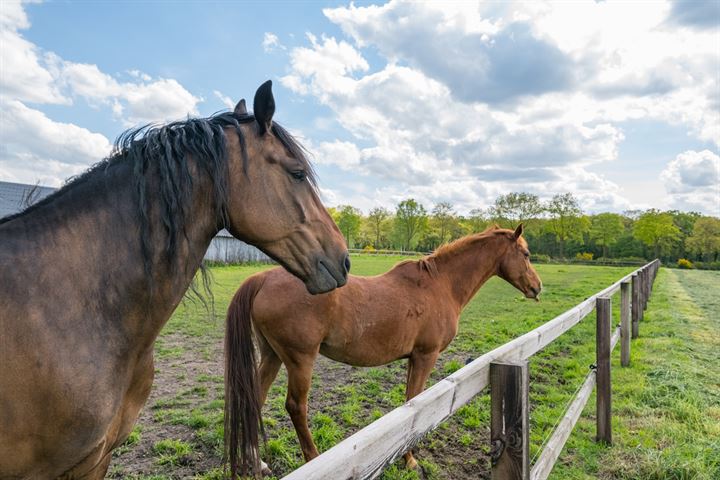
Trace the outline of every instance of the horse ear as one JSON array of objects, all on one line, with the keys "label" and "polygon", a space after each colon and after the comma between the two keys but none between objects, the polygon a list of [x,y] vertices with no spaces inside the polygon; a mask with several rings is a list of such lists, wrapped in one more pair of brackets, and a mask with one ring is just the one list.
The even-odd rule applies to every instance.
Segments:
[{"label": "horse ear", "polygon": [[247,115],[247,111],[245,99],[241,99],[237,104],[234,109],[234,114],[241,116]]},{"label": "horse ear", "polygon": [[266,131],[270,129],[273,115],[275,110],[275,103],[272,91],[272,81],[268,80],[259,87],[255,95],[253,105],[254,115],[259,127],[260,134],[263,135]]},{"label": "horse ear", "polygon": [[523,232],[523,225],[524,224],[520,223],[514,232],[513,237],[516,240],[520,238]]}]

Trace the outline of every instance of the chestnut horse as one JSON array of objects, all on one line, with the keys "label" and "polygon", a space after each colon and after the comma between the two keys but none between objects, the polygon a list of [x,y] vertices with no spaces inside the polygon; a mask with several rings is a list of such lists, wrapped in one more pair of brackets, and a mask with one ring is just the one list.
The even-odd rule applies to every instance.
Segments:
[{"label": "chestnut horse", "polygon": [[[319,455],[307,423],[307,399],[314,361],[319,353],[331,359],[355,366],[378,366],[403,358],[408,358],[406,400],[422,392],[437,358],[457,334],[460,312],[485,282],[494,275],[499,275],[530,298],[538,299],[542,284],[529,259],[529,251],[520,226],[515,231],[496,228],[462,238],[417,261],[403,261],[385,274],[372,277],[350,276],[346,286],[333,292],[315,296],[308,295],[297,280],[280,269],[274,269],[254,275],[246,280],[233,298],[228,311],[226,329],[226,371],[238,370],[253,372],[247,364],[248,359],[232,340],[238,336],[250,336],[253,325],[261,356],[259,369],[261,406],[282,363],[286,365],[288,375],[287,410],[293,422],[306,462]],[[240,394],[229,384],[226,388],[226,418],[234,416],[229,400]],[[407,466],[413,468],[416,463],[410,451],[405,456]],[[236,426],[230,423],[225,433],[232,438],[236,434]]]},{"label": "chestnut horse", "polygon": [[[111,452],[126,439],[150,391],[153,377],[153,348],[156,337],[191,284],[212,238],[224,226],[237,238],[256,245],[301,279],[310,293],[322,293],[345,284],[349,262],[343,238],[318,198],[310,166],[301,148],[285,130],[271,121],[275,107],[270,81],[259,87],[254,100],[254,115],[249,115],[242,100],[233,112],[129,131],[119,138],[110,156],[51,196],[19,213],[0,220],[0,479],[103,478],[111,459]],[[251,462],[256,456],[259,413],[257,402],[234,403],[243,434],[240,444],[231,445]]]}]

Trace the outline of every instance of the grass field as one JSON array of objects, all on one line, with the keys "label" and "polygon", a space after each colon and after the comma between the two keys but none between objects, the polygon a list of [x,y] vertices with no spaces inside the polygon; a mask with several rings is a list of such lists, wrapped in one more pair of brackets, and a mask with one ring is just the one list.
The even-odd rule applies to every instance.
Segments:
[{"label": "grass field", "polygon": [[[594,444],[594,399],[589,403],[551,478],[720,479],[720,359],[720,307],[718,296],[719,273],[661,269],[639,338],[633,344],[632,368],[620,369],[617,349],[613,356],[613,447],[602,447]],[[222,362],[223,315],[229,300],[243,279],[267,266],[213,267],[215,306],[219,319],[212,320],[201,306],[188,302],[181,306],[164,329],[156,344],[156,375],[153,392],[130,439],[116,453],[110,471],[111,477],[146,479],[187,478],[221,479],[223,369]],[[430,380],[432,384],[476,357],[549,320],[626,274],[631,268],[543,265],[537,267],[545,285],[541,303],[524,300],[520,293],[497,277],[488,282],[462,313],[458,337],[438,361]],[[404,402],[404,361],[377,368],[354,368],[319,358],[309,399],[312,431],[319,450],[325,450]],[[399,463],[386,469],[384,479],[475,479],[488,477],[489,398],[483,394],[428,436],[416,449],[422,472],[407,472]],[[531,360],[531,457],[536,453],[594,361],[594,316],[589,317]],[[264,412],[268,440],[262,454],[279,478],[303,463],[295,435],[284,408],[286,378],[283,369],[271,391]],[[382,274],[401,258],[397,257],[354,257],[352,273],[360,275]],[[619,297],[614,299],[613,312],[617,318]]]}]

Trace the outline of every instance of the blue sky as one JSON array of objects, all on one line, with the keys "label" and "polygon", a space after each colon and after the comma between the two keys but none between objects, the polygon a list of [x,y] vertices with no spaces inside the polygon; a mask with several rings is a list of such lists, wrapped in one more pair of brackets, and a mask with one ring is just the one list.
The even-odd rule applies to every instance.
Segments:
[{"label": "blue sky", "polygon": [[720,217],[720,3],[711,1],[578,2],[261,2],[138,1],[20,3],[4,0],[0,5],[0,180],[57,185],[107,155],[113,138],[133,125],[215,113],[243,97],[250,99],[260,82],[272,78],[277,105],[276,119],[298,136],[314,155],[326,204],[352,204],[366,211],[380,205],[392,208],[400,199],[414,196],[428,208],[440,201],[450,201],[461,214],[490,205],[496,196],[513,191],[529,191],[544,199],[570,190],[588,212],[649,208],[694,210]]}]

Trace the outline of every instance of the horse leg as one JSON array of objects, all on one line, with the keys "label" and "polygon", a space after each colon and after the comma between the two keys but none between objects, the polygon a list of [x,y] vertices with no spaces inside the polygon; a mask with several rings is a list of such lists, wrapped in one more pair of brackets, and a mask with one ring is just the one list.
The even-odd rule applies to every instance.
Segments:
[{"label": "horse leg", "polygon": [[269,390],[277,375],[282,364],[282,361],[264,337],[258,333],[257,338],[258,348],[260,352],[260,357],[259,374],[261,391],[260,394],[260,407],[264,406]]},{"label": "horse leg", "polygon": [[308,425],[307,412],[308,408],[307,399],[311,381],[313,366],[316,354],[299,354],[292,357],[291,361],[284,362],[288,372],[288,392],[286,402],[286,407],[296,431],[301,448],[306,462],[320,455],[313,441]]},{"label": "horse leg", "polygon": [[[269,390],[278,373],[282,363],[280,359],[270,346],[266,340],[258,335],[258,345],[261,355],[259,370],[261,391],[260,394],[260,409],[264,406]],[[267,463],[261,460],[261,471],[263,475],[270,475],[272,472]]]},{"label": "horse leg", "polygon": [[[414,397],[423,391],[428,378],[436,362],[439,352],[436,351],[428,353],[423,353],[413,352],[408,360],[408,364],[406,390],[406,401]],[[417,463],[413,456],[412,451],[408,451],[403,455],[406,463],[406,468],[413,469],[417,467]]]}]

